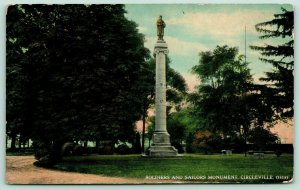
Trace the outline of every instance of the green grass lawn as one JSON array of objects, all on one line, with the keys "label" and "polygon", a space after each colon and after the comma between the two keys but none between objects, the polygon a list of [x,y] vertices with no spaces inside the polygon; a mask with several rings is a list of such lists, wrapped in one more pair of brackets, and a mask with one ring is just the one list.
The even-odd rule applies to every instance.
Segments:
[{"label": "green grass lawn", "polygon": [[[216,155],[199,155],[187,154],[181,157],[169,158],[146,158],[139,155],[102,155],[80,156],[65,157],[62,163],[55,166],[55,169],[84,173],[133,178],[157,178],[157,176],[170,178],[169,179],[176,178],[182,181],[197,183],[212,182],[220,182],[229,183],[233,182],[252,183],[276,183],[289,180],[293,177],[293,154],[284,154],[279,157],[273,155],[265,155],[265,158],[261,160],[254,160],[249,154],[247,158],[242,154],[234,154],[230,156]],[[277,179],[280,175],[282,179]]]}]

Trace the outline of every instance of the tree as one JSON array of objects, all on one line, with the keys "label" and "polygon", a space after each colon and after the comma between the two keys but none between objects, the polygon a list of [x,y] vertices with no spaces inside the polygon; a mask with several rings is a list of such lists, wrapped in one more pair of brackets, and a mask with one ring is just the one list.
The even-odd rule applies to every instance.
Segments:
[{"label": "tree", "polygon": [[173,146],[177,149],[179,153],[181,153],[183,152],[182,143],[186,138],[186,134],[187,128],[182,121],[182,115],[180,112],[182,111],[178,111],[169,114],[167,120],[167,130],[170,135],[170,139],[172,146]]},{"label": "tree", "polygon": [[141,154],[142,152],[142,148],[141,143],[140,134],[138,131],[135,136],[135,139],[132,147],[133,151],[133,153],[137,154]]},{"label": "tree", "polygon": [[266,72],[266,77],[262,77],[261,80],[266,82],[268,90],[272,92],[265,94],[272,102],[273,109],[278,118],[285,119],[293,117],[294,111],[293,107],[294,105],[294,49],[294,12],[282,8],[282,13],[278,14],[274,14],[274,18],[273,20],[260,23],[255,26],[257,31],[261,33],[260,39],[275,38],[274,42],[278,44],[270,44],[262,46],[250,46],[251,48],[260,52],[261,52],[262,57],[259,59],[263,62],[270,64],[274,67],[274,70],[270,72]]},{"label": "tree", "polygon": [[166,97],[168,104],[167,109],[169,114],[172,109],[176,111],[178,111],[180,110],[182,105],[180,104],[184,101],[187,94],[187,92],[188,88],[185,80],[182,75],[171,67],[171,60],[167,55],[166,62],[166,80],[167,86]]},{"label": "tree", "polygon": [[272,117],[272,112],[266,99],[261,94],[260,86],[252,83],[253,80],[248,67],[248,63],[243,61],[243,56],[238,56],[238,52],[237,48],[233,48],[226,46],[217,46],[213,52],[209,51],[200,53],[200,60],[199,64],[193,67],[193,72],[200,78],[201,83],[198,87],[198,91],[189,95],[189,101],[191,104],[197,127],[194,131],[203,131],[207,130],[215,134],[220,134],[224,142],[229,142],[224,144],[226,149],[230,148],[230,138],[236,138],[237,134],[244,138],[245,145],[244,148],[246,148],[246,144],[248,133],[251,127],[262,126]]},{"label": "tree", "polygon": [[241,123],[238,119],[240,116],[240,105],[238,100],[246,94],[249,90],[252,79],[247,64],[243,60],[241,56],[237,57],[238,52],[237,48],[231,48],[227,46],[217,46],[213,52],[201,52],[200,55],[201,58],[199,64],[193,67],[193,72],[198,75],[202,83],[198,88],[198,92],[194,94],[191,94],[189,99],[193,106],[197,117],[199,118],[198,123],[200,128],[214,132],[221,133],[225,137],[236,131],[240,127]]},{"label": "tree", "polygon": [[142,151],[144,154],[145,148],[144,150],[145,144],[145,139],[146,121],[149,107],[154,103],[155,82],[155,66],[154,61],[151,57],[146,63],[147,63],[145,69],[143,69],[144,72],[139,74],[141,75],[140,86],[141,91],[140,94],[142,94],[142,114]]},{"label": "tree", "polygon": [[30,127],[31,119],[29,105],[31,104],[30,87],[29,83],[30,78],[25,74],[28,72],[24,67],[27,63],[26,46],[23,45],[27,41],[21,37],[15,38],[25,25],[24,20],[22,17],[22,9],[9,9],[9,17],[7,17],[7,35],[8,37],[6,42],[7,56],[6,83],[7,92],[6,97],[6,106],[7,110],[6,121],[7,119],[6,131],[7,135],[12,138],[11,143],[11,149],[13,150],[17,147],[15,147],[17,135],[21,135],[20,136],[19,142],[23,136],[24,140],[28,138],[30,131]]},{"label": "tree", "polygon": [[149,144],[148,144],[150,148],[151,144],[151,140],[153,136],[155,129],[155,116],[151,116],[147,118],[147,125],[148,123],[147,130],[147,134],[146,134],[148,141]]},{"label": "tree", "polygon": [[[54,163],[60,159],[59,148],[65,141],[92,140],[130,141],[135,138],[134,123],[143,115],[144,93],[140,93],[143,89],[139,84],[142,79],[140,74],[144,73],[143,77],[147,76],[148,67],[146,61],[150,58],[148,49],[144,48],[144,36],[138,32],[136,23],[126,20],[124,5],[15,5],[8,8],[7,19],[7,51],[7,67],[9,79],[7,83],[9,98],[8,103],[13,102],[19,95],[24,99],[24,103],[19,110],[27,114],[26,118],[31,118],[26,122],[21,120],[22,128],[30,132],[30,137],[38,144],[42,144],[49,150],[54,150],[58,156],[53,158]],[[15,108],[13,104],[7,108],[7,114],[12,117],[8,122],[8,126],[15,126],[13,122],[20,121],[21,116],[14,116]],[[24,82],[24,91],[13,92],[17,84]],[[23,72],[27,79],[22,81],[20,76]],[[22,50],[21,55],[16,54]],[[16,60],[22,57],[22,61]]]}]

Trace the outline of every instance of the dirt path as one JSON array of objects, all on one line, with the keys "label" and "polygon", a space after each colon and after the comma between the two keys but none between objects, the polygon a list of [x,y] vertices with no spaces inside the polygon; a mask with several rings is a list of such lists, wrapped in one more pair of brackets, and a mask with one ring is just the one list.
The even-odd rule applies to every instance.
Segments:
[{"label": "dirt path", "polygon": [[70,172],[57,171],[55,170],[40,168],[33,165],[33,163],[35,160],[33,156],[6,156],[6,183],[9,184],[129,184],[162,183],[170,183],[173,181],[163,180],[152,180],[142,179],[122,178],[102,176],[101,175],[85,174]]}]

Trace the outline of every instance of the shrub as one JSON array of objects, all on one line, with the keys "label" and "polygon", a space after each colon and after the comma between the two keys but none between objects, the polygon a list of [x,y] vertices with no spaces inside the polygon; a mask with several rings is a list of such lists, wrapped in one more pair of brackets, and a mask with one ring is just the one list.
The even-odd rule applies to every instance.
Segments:
[{"label": "shrub", "polygon": [[116,153],[124,155],[125,154],[132,154],[132,149],[127,146],[129,145],[124,144],[122,144],[118,146],[115,151],[116,151]]},{"label": "shrub", "polygon": [[49,151],[45,148],[38,148],[35,152],[34,156],[36,160],[38,160],[45,156],[49,154]]},{"label": "shrub", "polygon": [[184,153],[184,151],[182,145],[178,142],[175,142],[171,143],[172,145],[173,146],[178,150],[178,153]]},{"label": "shrub", "polygon": [[145,154],[146,155],[148,155],[149,157],[150,153],[150,147],[146,149]]},{"label": "shrub", "polygon": [[113,154],[113,152],[114,150],[112,145],[110,144],[106,144],[104,145],[100,147],[99,146],[98,152],[99,154],[108,155]]},{"label": "shrub", "polygon": [[85,148],[80,145],[75,145],[74,149],[73,150],[73,155],[82,155],[86,153],[86,152]]},{"label": "shrub", "polygon": [[282,151],[280,150],[276,150],[275,153],[278,158],[282,153]]},{"label": "shrub", "polygon": [[62,155],[64,156],[71,155],[73,153],[74,145],[73,143],[69,142],[65,143],[64,143],[62,147]]},{"label": "shrub", "polygon": [[195,147],[191,144],[186,144],[186,153],[195,153],[196,152]]},{"label": "shrub", "polygon": [[38,167],[42,167],[49,168],[53,166],[54,164],[51,159],[49,154],[45,156],[40,158],[39,159],[38,161],[34,162],[34,165]]},{"label": "shrub", "polygon": [[141,154],[142,153],[142,149],[140,139],[140,133],[137,132],[135,136],[135,138],[132,149],[134,150],[132,151],[136,154]]}]

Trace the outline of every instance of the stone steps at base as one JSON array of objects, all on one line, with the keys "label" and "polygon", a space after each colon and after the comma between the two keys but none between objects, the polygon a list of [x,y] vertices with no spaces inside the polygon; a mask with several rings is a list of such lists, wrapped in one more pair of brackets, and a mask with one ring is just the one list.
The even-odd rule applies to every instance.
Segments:
[{"label": "stone steps at base", "polygon": [[152,146],[149,151],[149,156],[152,157],[173,157],[178,155],[178,153],[177,149],[176,149],[172,146]]}]

